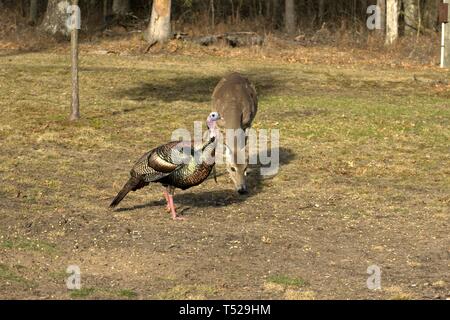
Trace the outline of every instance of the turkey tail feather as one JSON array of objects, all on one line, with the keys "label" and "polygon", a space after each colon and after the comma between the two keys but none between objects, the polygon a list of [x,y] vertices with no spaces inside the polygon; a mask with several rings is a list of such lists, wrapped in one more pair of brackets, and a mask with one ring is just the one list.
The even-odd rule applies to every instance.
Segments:
[{"label": "turkey tail feather", "polygon": [[131,177],[121,190],[116,196],[111,203],[110,206],[112,208],[116,207],[130,191],[135,190],[138,183],[135,178]]}]

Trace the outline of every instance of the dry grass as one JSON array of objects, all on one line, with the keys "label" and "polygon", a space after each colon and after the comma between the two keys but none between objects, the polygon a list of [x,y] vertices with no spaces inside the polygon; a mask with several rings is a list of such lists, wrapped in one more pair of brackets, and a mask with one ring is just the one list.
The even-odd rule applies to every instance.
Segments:
[{"label": "dry grass", "polygon": [[[97,48],[83,46],[81,58],[81,121],[68,123],[70,92],[69,58],[65,51],[2,55],[0,59],[0,145],[0,207],[1,263],[0,276],[10,281],[0,284],[0,296],[11,298],[39,297],[44,298],[252,298],[318,299],[325,298],[400,298],[408,291],[408,298],[445,297],[448,292],[448,273],[449,160],[450,116],[448,72],[419,66],[393,67],[381,62],[377,67],[354,60],[342,65],[333,60],[321,65],[265,57],[262,50],[247,58],[243,50],[232,57],[206,54],[159,54],[145,55],[92,54]],[[234,195],[226,175],[221,176],[217,185],[212,181],[174,197],[189,219],[184,223],[172,223],[164,211],[159,187],[132,194],[124,200],[121,211],[109,212],[106,208],[111,198],[123,184],[133,161],[150,148],[168,140],[173,129],[184,127],[192,130],[192,121],[203,120],[209,111],[210,95],[219,78],[232,69],[246,73],[255,84],[260,95],[260,107],[255,123],[255,128],[278,128],[281,133],[281,170],[274,179],[260,181],[251,176],[251,195],[245,199]],[[388,291],[371,292],[365,286],[367,265],[378,264],[383,268],[383,287],[409,287],[402,294]],[[58,274],[70,264],[80,264],[83,272],[83,293],[68,293]],[[306,279],[308,286],[299,290],[266,281],[271,274],[288,275],[294,279]],[[318,60],[338,54],[334,49],[328,49]],[[435,287],[423,283],[441,283]]]},{"label": "dry grass", "polygon": [[[170,54],[175,53],[191,57],[233,57],[249,59],[261,59],[267,63],[299,63],[312,65],[329,64],[351,67],[357,65],[384,67],[395,67],[399,66],[409,68],[419,65],[428,68],[436,67],[439,63],[440,38],[438,33],[426,29],[422,36],[401,37],[394,46],[385,47],[383,39],[375,32],[368,31],[365,23],[340,19],[338,24],[324,24],[319,30],[308,23],[300,27],[296,35],[290,37],[278,30],[261,18],[241,20],[237,22],[218,23],[213,29],[210,25],[208,13],[204,11],[192,23],[182,20],[173,22],[175,31],[184,32],[192,36],[201,36],[209,34],[222,34],[227,32],[250,31],[255,32],[265,37],[264,46],[231,48],[222,44],[206,47],[187,42],[174,40],[162,47],[157,44],[150,53]],[[3,23],[0,27],[0,48],[7,55],[16,53],[39,52],[44,51],[49,52],[68,53],[69,41],[58,40],[41,33],[34,27],[29,26],[26,20],[19,11],[5,10],[0,13],[0,18]],[[133,29],[117,31],[113,26],[108,32],[93,31],[87,32],[83,30],[81,37],[81,49],[83,53],[122,55],[130,55],[141,54],[147,46],[141,32],[145,23],[141,22]]]}]

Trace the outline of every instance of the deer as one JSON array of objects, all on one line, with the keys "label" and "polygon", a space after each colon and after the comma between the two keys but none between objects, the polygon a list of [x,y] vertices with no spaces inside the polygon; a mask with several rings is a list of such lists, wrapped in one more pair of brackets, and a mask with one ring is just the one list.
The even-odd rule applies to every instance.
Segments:
[{"label": "deer", "polygon": [[212,96],[212,111],[217,112],[221,115],[221,119],[217,122],[217,126],[225,133],[226,168],[237,192],[242,195],[248,193],[246,179],[248,163],[247,144],[247,134],[251,126],[257,111],[258,100],[255,88],[247,78],[236,72],[232,72],[221,79],[214,89]]}]

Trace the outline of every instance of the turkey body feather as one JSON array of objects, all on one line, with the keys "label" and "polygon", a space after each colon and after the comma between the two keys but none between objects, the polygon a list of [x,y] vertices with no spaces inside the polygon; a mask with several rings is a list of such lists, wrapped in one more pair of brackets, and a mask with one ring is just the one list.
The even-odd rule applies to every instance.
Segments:
[{"label": "turkey body feather", "polygon": [[138,190],[152,183],[160,183],[167,189],[163,192],[167,202],[167,209],[171,212],[173,220],[182,220],[183,218],[177,216],[173,200],[173,195],[175,188],[184,190],[200,184],[207,179],[215,164],[215,160],[214,156],[217,143],[216,138],[216,121],[221,120],[219,112],[211,112],[208,117],[206,123],[209,130],[209,139],[199,150],[195,150],[193,141],[173,141],[157,147],[141,156],[131,169],[130,174],[130,178],[112,201],[109,207],[114,207],[118,205],[129,192]]},{"label": "turkey body feather", "polygon": [[171,189],[178,188],[184,190],[200,184],[209,176],[215,164],[213,160],[216,144],[215,137],[213,137],[199,150],[195,150],[192,141],[173,141],[158,147],[144,154],[134,165],[130,172],[131,177],[111,203],[109,207],[114,207],[118,205],[123,198],[131,191],[136,191],[152,183],[161,183],[162,185]]}]

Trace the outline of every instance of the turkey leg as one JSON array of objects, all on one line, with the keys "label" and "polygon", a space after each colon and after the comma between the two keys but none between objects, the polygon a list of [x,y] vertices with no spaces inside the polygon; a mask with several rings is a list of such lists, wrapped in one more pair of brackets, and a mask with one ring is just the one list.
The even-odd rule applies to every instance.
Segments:
[{"label": "turkey leg", "polygon": [[185,220],[185,218],[178,216],[176,212],[176,208],[173,201],[173,190],[165,190],[164,193],[167,203],[167,209],[171,214],[173,220]]},{"label": "turkey leg", "polygon": [[167,212],[171,212],[171,209],[169,203],[169,194],[166,189],[165,191],[164,189],[163,193],[166,201],[166,210]]}]

